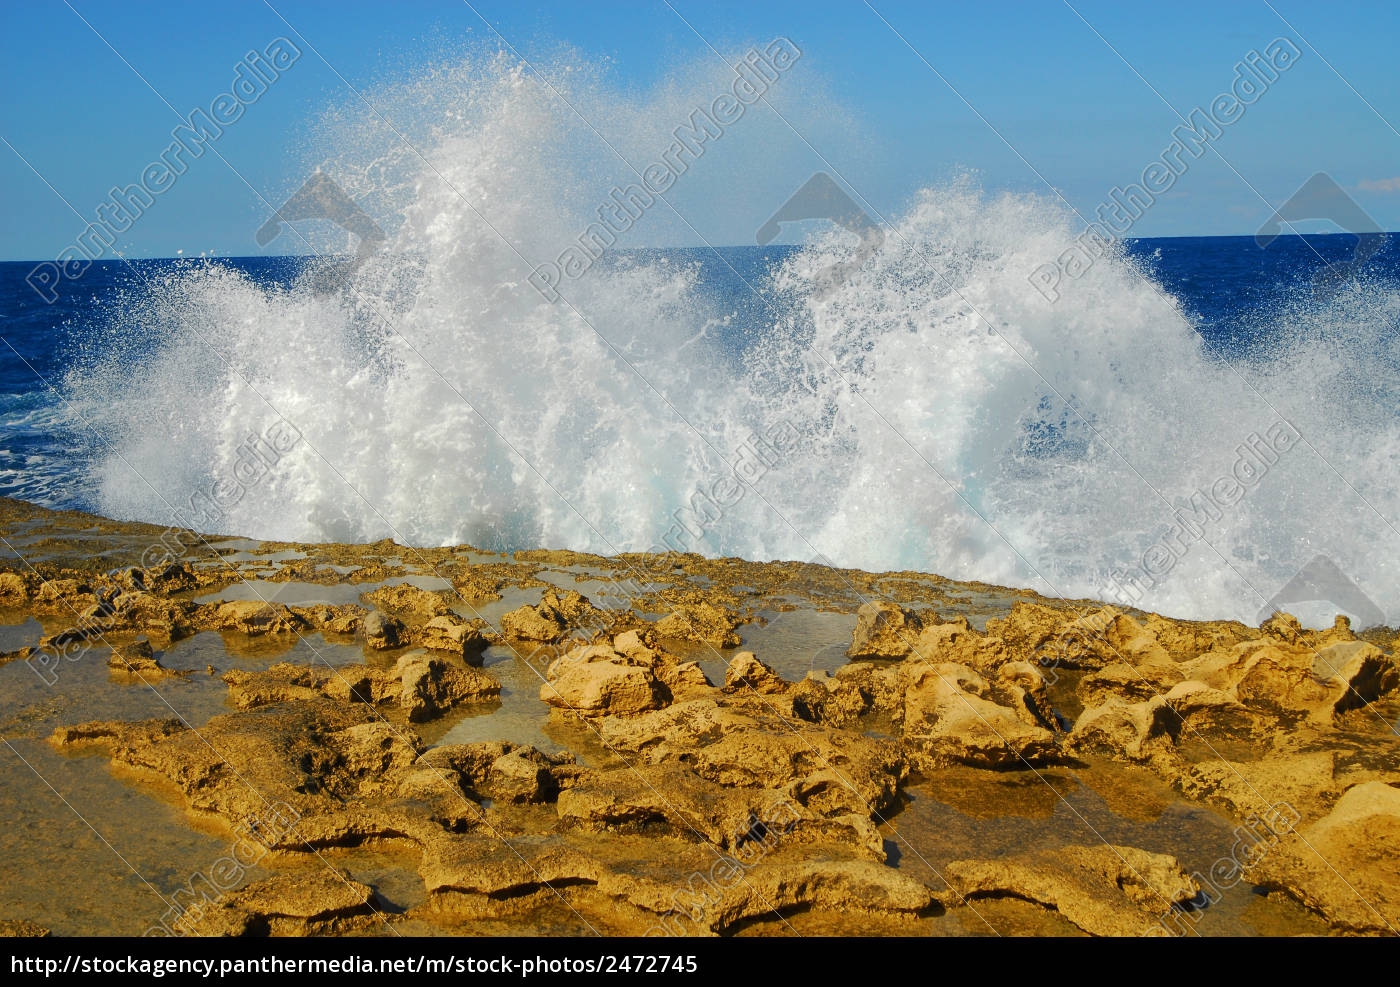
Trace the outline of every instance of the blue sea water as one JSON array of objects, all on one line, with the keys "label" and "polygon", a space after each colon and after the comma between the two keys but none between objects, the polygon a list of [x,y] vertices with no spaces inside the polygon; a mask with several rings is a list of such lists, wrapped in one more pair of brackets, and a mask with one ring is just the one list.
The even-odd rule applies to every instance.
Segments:
[{"label": "blue sea water", "polygon": [[[1028,287],[1029,264],[1000,221],[943,243],[916,210],[891,253],[821,303],[804,294],[804,280],[833,246],[615,251],[568,308],[547,306],[507,270],[416,268],[410,276],[361,271],[357,298],[308,288],[308,261],[296,257],[99,261],[47,303],[25,283],[32,263],[0,263],[0,495],[169,524],[193,491],[219,480],[245,437],[282,415],[307,435],[304,460],[257,487],[227,517],[227,529],[258,537],[474,544],[502,549],[544,545],[610,551],[653,547],[749,432],[793,426],[803,446],[742,504],[691,532],[695,551],[760,558],[816,558],[872,569],[910,567],[1076,595],[1104,595],[1105,575],[1134,562],[1170,529],[1172,511],[1229,468],[1240,442],[1284,414],[1316,449],[1316,462],[1298,452],[1140,603],[1183,615],[1251,617],[1260,600],[1318,551],[1358,574],[1383,609],[1400,612],[1394,478],[1400,426],[1393,375],[1400,349],[1397,236],[1340,284],[1319,286],[1318,273],[1352,257],[1352,236],[1282,236],[1262,250],[1251,237],[1135,239],[1049,306]],[[807,383],[812,365],[790,357],[814,349],[840,382]]]}]

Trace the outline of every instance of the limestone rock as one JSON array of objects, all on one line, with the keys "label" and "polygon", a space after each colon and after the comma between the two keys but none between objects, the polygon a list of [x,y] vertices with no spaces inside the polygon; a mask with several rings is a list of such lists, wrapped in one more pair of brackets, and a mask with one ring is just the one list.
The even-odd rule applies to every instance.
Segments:
[{"label": "limestone rock", "polygon": [[1334,803],[1340,787],[1335,779],[1335,757],[1332,751],[1295,752],[1275,751],[1259,761],[1207,760],[1191,766],[1178,776],[1175,784],[1188,798],[1219,805],[1241,820],[1278,818],[1290,811],[1303,819],[1314,820],[1321,817]]},{"label": "limestone rock", "polygon": [[1244,872],[1248,878],[1265,889],[1281,891],[1326,918],[1334,928],[1344,932],[1395,935],[1400,929],[1400,790],[1380,782],[1366,782],[1348,790],[1328,815],[1299,832],[1286,835],[1276,847],[1264,849]]},{"label": "limestone rock", "polygon": [[[1373,645],[1358,641],[1333,643],[1322,648],[1286,641],[1281,630],[1265,638],[1246,641],[1231,647],[1208,652],[1182,666],[1186,677],[1202,681],[1253,708],[1303,717],[1319,725],[1331,725],[1336,714],[1370,702],[1400,685],[1400,673],[1394,660]],[[1287,614],[1276,614],[1273,620],[1278,621]],[[1292,628],[1285,624],[1282,631],[1291,632]]]},{"label": "limestone rock", "polygon": [[499,694],[500,684],[480,669],[455,665],[418,651],[400,656],[392,674],[401,683],[397,698],[398,706],[406,712],[411,722],[429,719],[463,702],[490,698]]},{"label": "limestone rock", "polygon": [[0,572],[0,602],[11,606],[26,602],[30,595],[26,580],[17,573],[9,572]]},{"label": "limestone rock", "polygon": [[1114,697],[1099,706],[1084,710],[1076,721],[1067,741],[1068,748],[1078,753],[1105,753],[1137,761],[1148,760],[1153,756],[1170,750],[1174,742],[1173,731],[1180,722],[1164,697],[1154,697],[1137,703],[1128,703]]},{"label": "limestone rock", "polygon": [[905,698],[903,737],[917,765],[925,769],[952,762],[987,767],[1020,767],[1052,761],[1059,755],[1055,735],[1046,728],[1028,723],[1016,710],[993,700],[991,684],[967,666],[946,663],[913,669]]},{"label": "limestone rock", "polygon": [[673,701],[683,701],[710,693],[715,688],[700,666],[694,660],[684,662],[663,662],[654,666],[654,671],[658,680],[663,686]]},{"label": "limestone rock", "polygon": [[540,698],[549,705],[585,716],[598,716],[608,714],[630,715],[662,706],[671,698],[650,665],[634,664],[608,646],[584,646],[572,650],[551,664],[540,690]]},{"label": "limestone rock", "polygon": [[[586,774],[571,754],[545,754],[532,747],[506,742],[483,742],[474,744],[438,746],[427,751],[416,762],[416,766],[433,772],[450,772],[466,792],[477,798],[512,803],[553,802],[561,791],[571,787],[578,778]],[[441,782],[434,777],[431,783],[435,786]]]},{"label": "limestone rock", "polygon": [[415,633],[414,639],[419,646],[432,650],[445,651],[461,659],[478,654],[486,647],[486,641],[480,629],[457,614],[450,611],[434,617]]},{"label": "limestone rock", "polygon": [[232,601],[218,604],[213,618],[215,629],[235,631],[252,636],[272,634],[295,633],[304,626],[303,620],[282,604],[254,601]]},{"label": "limestone rock", "polygon": [[534,606],[524,606],[503,615],[501,619],[502,632],[508,637],[524,640],[552,643],[563,637],[569,626],[569,620],[558,605],[560,599],[553,592],[546,592],[543,602]]},{"label": "limestone rock", "polygon": [[407,629],[403,622],[394,617],[377,610],[368,613],[362,620],[362,626],[368,645],[377,650],[386,650],[395,648],[407,643]]},{"label": "limestone rock", "polygon": [[420,617],[435,617],[450,612],[448,604],[441,593],[422,589],[408,582],[388,586],[384,586],[362,595],[363,602],[376,609],[390,612],[414,615]]},{"label": "limestone rock", "polygon": [[707,601],[702,601],[695,603],[676,603],[671,612],[656,623],[656,631],[660,636],[705,643],[721,648],[734,647],[740,645],[740,638],[735,629],[745,621],[742,617],[726,608]]},{"label": "limestone rock", "polygon": [[1093,847],[1072,846],[1036,851],[1004,860],[960,860],[948,864],[943,873],[953,890],[943,896],[949,906],[963,898],[1012,895],[1058,911],[1064,918],[1092,936],[1136,937],[1164,929],[1159,920],[1175,905],[1192,900],[1200,890],[1174,857],[1125,846],[1102,845]]},{"label": "limestone rock", "polygon": [[795,716],[810,722],[828,724],[835,726],[851,726],[872,708],[872,697],[854,680],[834,677],[820,670],[812,670],[789,690]]},{"label": "limestone rock", "polygon": [[56,731],[49,741],[60,750],[95,744],[106,747],[115,765],[166,779],[176,787],[194,816],[217,816],[235,830],[246,829],[250,820],[262,820],[258,837],[269,849],[297,851],[326,846],[352,846],[369,839],[408,839],[423,845],[440,836],[445,826],[468,828],[479,823],[481,812],[460,790],[444,785],[410,799],[395,797],[403,777],[413,770],[422,742],[408,728],[393,728],[361,704],[348,704],[322,699],[277,704],[215,716],[194,732],[176,721],[144,721],[137,723],[89,723]]},{"label": "limestone rock", "polygon": [[987,635],[1000,637],[1004,641],[1010,657],[1047,667],[1096,670],[1119,661],[1139,668],[1149,665],[1171,664],[1171,657],[1149,630],[1132,618],[1110,606],[1075,617],[1073,613],[1028,603],[1017,603],[1008,617],[987,621]]},{"label": "limestone rock", "polygon": [[162,665],[156,657],[148,639],[141,638],[132,643],[114,645],[106,663],[113,671],[141,679],[149,684],[154,684],[169,678],[179,678],[187,676],[190,672],[171,670]]},{"label": "limestone rock", "polygon": [[887,601],[871,601],[862,605],[857,612],[857,623],[847,655],[855,659],[883,658],[888,659],[902,658],[911,653],[925,623],[917,611],[903,608]]},{"label": "limestone rock", "polygon": [[1100,669],[1087,675],[1078,682],[1077,692],[1086,707],[1099,705],[1111,698],[1118,698],[1128,702],[1136,702],[1163,695],[1183,680],[1183,673],[1175,662],[1167,660],[1134,664],[1124,661],[1109,662]]},{"label": "limestone rock", "polygon": [[312,627],[327,634],[354,635],[361,630],[364,619],[368,612],[364,608],[354,605],[335,605],[318,604],[309,606],[294,606],[290,608],[296,615],[306,621]]},{"label": "limestone rock", "polygon": [[13,938],[46,938],[51,936],[51,930],[28,920],[0,919],[0,937]]},{"label": "limestone rock", "polygon": [[491,699],[500,693],[500,684],[482,670],[455,664],[419,651],[402,655],[393,670],[357,665],[334,667],[279,663],[260,671],[234,670],[223,676],[235,704],[246,710],[278,702],[299,701],[328,697],[344,702],[397,705],[413,721],[429,719],[461,703]]},{"label": "limestone rock", "polygon": [[747,689],[762,694],[784,692],[788,687],[788,683],[779,676],[768,666],[756,658],[753,652],[744,651],[736,654],[726,669],[724,690],[729,693]]},{"label": "limestone rock", "polygon": [[173,922],[172,933],[209,936],[300,936],[343,934],[378,927],[383,920],[374,889],[353,879],[344,870],[319,868],[311,871],[279,874],[227,893],[215,902],[196,901]]},{"label": "limestone rock", "polygon": [[1246,739],[1265,735],[1277,726],[1277,718],[1246,706],[1227,693],[1197,681],[1186,681],[1173,686],[1163,697],[1181,723],[1180,729],[1171,731],[1175,734],[1209,739],[1219,737]]}]

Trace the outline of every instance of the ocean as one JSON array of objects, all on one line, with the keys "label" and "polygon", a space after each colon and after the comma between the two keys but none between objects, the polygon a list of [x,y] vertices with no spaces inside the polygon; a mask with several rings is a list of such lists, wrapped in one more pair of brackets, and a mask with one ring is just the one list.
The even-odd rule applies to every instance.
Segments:
[{"label": "ocean", "polygon": [[[957,187],[924,193],[863,267],[816,291],[849,244],[834,234],[797,246],[614,251],[552,304],[527,284],[523,264],[483,232],[436,254],[399,242],[354,271],[296,257],[99,261],[48,304],[25,283],[32,263],[0,265],[0,494],[132,520],[188,524],[261,538],[563,548],[609,553],[665,547],[756,559],[804,559],[875,570],[909,569],[1128,603],[1179,616],[1255,619],[1276,591],[1322,556],[1395,623],[1400,621],[1400,253],[1393,237],[1359,270],[1322,284],[1318,272],[1351,258],[1354,237],[1284,236],[1262,249],[1250,236],[1129,240],[1046,299],[1028,275],[1067,244],[1064,221],[1049,205]],[[286,454],[258,455],[280,421],[296,430]],[[1315,621],[1346,605],[1318,602]]]}]

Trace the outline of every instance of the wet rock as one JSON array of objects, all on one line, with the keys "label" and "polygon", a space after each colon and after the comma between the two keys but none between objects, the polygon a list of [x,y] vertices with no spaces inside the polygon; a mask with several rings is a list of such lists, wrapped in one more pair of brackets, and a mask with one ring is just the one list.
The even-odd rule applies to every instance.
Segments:
[{"label": "wet rock", "polygon": [[379,927],[384,920],[374,888],[352,879],[346,870],[321,868],[314,871],[280,874],[227,893],[214,903],[197,903],[175,921],[174,933],[206,936],[311,936],[340,935]]},{"label": "wet rock", "polygon": [[1303,640],[1304,630],[1296,617],[1286,612],[1277,611],[1260,624],[1260,631],[1267,637],[1271,637],[1288,644],[1300,644]]},{"label": "wet rock", "polygon": [[30,595],[28,584],[24,578],[18,574],[11,572],[0,572],[0,601],[6,605],[12,606],[26,602]]},{"label": "wet rock", "polygon": [[524,606],[503,615],[501,619],[501,631],[508,637],[522,640],[552,643],[562,638],[568,629],[570,621],[555,604],[559,601],[555,594],[547,592],[543,601],[535,606]]},{"label": "wet rock", "polygon": [[855,814],[866,816],[893,808],[906,770],[900,750],[894,743],[861,737],[846,732],[806,728],[778,734],[754,730],[731,733],[690,753],[678,752],[676,760],[689,766],[697,775],[730,788],[763,787],[783,792],[798,804],[825,817]]},{"label": "wet rock", "polygon": [[51,930],[28,920],[0,919],[0,937],[15,938],[45,938],[51,936]]},{"label": "wet rock", "polygon": [[637,767],[665,767],[669,773],[648,780],[650,788],[624,773],[593,777],[589,783],[605,805],[615,806],[609,813],[586,815],[600,825],[637,823],[660,819],[679,826],[679,817],[656,804],[659,797],[677,806],[695,803],[694,814],[707,822],[691,824],[720,842],[736,840],[744,812],[762,812],[780,803],[796,807],[804,832],[812,832],[812,820],[841,820],[834,824],[873,848],[880,846],[870,825],[870,815],[892,809],[906,769],[901,749],[894,742],[790,719],[755,696],[740,703],[694,700],[630,718],[607,717],[597,724],[604,745]]},{"label": "wet rock", "polygon": [[871,696],[854,681],[834,677],[823,671],[813,669],[799,682],[792,686],[789,693],[792,703],[794,715],[804,720],[836,726],[852,726],[873,707]]},{"label": "wet rock", "polygon": [[388,614],[376,610],[368,613],[362,620],[362,626],[368,645],[377,650],[387,650],[402,646],[407,643],[408,632],[403,622]]},{"label": "wet rock", "polygon": [[71,578],[55,578],[41,581],[32,598],[35,612],[63,615],[77,615],[96,603],[93,588],[87,580]]},{"label": "wet rock", "polygon": [[1178,737],[1185,735],[1201,738],[1217,738],[1246,739],[1265,735],[1277,727],[1277,718],[1247,707],[1228,694],[1197,681],[1184,681],[1167,690],[1163,697],[1181,723],[1180,728],[1173,728],[1172,733]]},{"label": "wet rock", "polygon": [[1142,701],[1157,696],[1162,696],[1183,680],[1184,676],[1179,666],[1170,660],[1160,660],[1135,665],[1122,661],[1108,662],[1099,670],[1087,675],[1078,682],[1077,692],[1085,707],[1100,705],[1109,699],[1115,697],[1130,702]]},{"label": "wet rock", "polygon": [[207,618],[202,615],[212,612],[216,615],[219,608],[199,606],[189,601],[168,600],[150,592],[124,592],[111,598],[104,604],[113,626],[117,629],[139,631],[171,640],[186,636],[198,628],[222,629],[218,617]]},{"label": "wet rock", "polygon": [[902,724],[904,716],[905,695],[911,670],[919,665],[908,666],[861,662],[846,665],[837,669],[833,677],[838,684],[838,688],[853,687],[868,699],[871,711],[887,717],[896,726]]},{"label": "wet rock", "polygon": [[1057,664],[1070,668],[1069,657],[1062,653],[1064,649],[1046,647],[1055,641],[1072,616],[1066,611],[1018,600],[1006,617],[989,619],[986,624],[986,635],[1002,639],[1010,659],[1027,661],[1036,664]]},{"label": "wet rock", "polygon": [[445,827],[468,828],[479,824],[482,811],[459,790],[445,784],[407,799],[396,795],[401,781],[412,772],[423,746],[413,731],[388,725],[363,705],[317,699],[259,707],[213,717],[196,732],[175,721],[144,721],[136,723],[90,723],[56,730],[49,742],[61,750],[100,744],[120,768],[162,778],[173,784],[194,816],[219,818],[235,831],[275,810],[282,824],[262,827],[259,837],[269,849],[305,852],[314,847],[353,846],[372,839],[409,840],[422,845],[440,836]]},{"label": "wet rock", "polygon": [[745,651],[735,655],[726,669],[724,691],[731,692],[750,690],[762,694],[784,692],[789,684],[768,666],[757,659],[753,652]]},{"label": "wet rock", "polygon": [[927,887],[906,874],[867,859],[852,859],[838,852],[812,853],[779,850],[768,855],[746,870],[731,862],[709,870],[709,880],[695,887],[681,901],[684,907],[672,910],[657,926],[673,934],[723,933],[741,921],[803,907],[834,912],[915,917],[934,905],[934,896]]},{"label": "wet rock", "polygon": [[1218,805],[1240,820],[1276,818],[1287,805],[1302,818],[1312,820],[1319,818],[1334,804],[1339,787],[1335,779],[1334,754],[1330,751],[1296,752],[1273,751],[1259,761],[1240,761],[1212,758],[1187,767],[1176,779],[1176,786],[1189,798]]},{"label": "wet rock", "polygon": [[[1208,652],[1181,667],[1186,676],[1206,683],[1253,708],[1304,717],[1319,725],[1331,725],[1336,714],[1372,701],[1400,685],[1400,673],[1393,658],[1372,645],[1358,641],[1334,643],[1317,650],[1310,645],[1290,643],[1279,633],[1271,633],[1268,637],[1244,642],[1229,648]],[[1286,614],[1276,614],[1272,620],[1281,623]],[[1291,633],[1292,626],[1284,624],[1284,630]]]},{"label": "wet rock", "polygon": [[1351,933],[1395,935],[1400,928],[1400,790],[1380,782],[1367,782],[1349,789],[1325,817],[1298,832],[1287,834],[1278,845],[1263,850],[1245,871],[1246,877],[1264,889],[1283,892],[1324,917],[1337,930]]},{"label": "wet rock", "polygon": [[432,650],[444,651],[461,658],[479,654],[486,646],[486,641],[479,627],[451,611],[432,618],[414,634],[415,643],[419,646]]},{"label": "wet rock", "polygon": [[78,624],[60,631],[54,634],[41,637],[38,644],[39,650],[59,650],[86,641],[98,641],[115,630],[114,625],[107,621],[84,618]]},{"label": "wet rock", "polygon": [[159,594],[167,595],[171,593],[193,591],[225,583],[229,577],[229,572],[196,567],[186,562],[172,561],[167,564],[144,569],[130,570],[131,588],[143,588]]},{"label": "wet rock", "polygon": [[353,635],[361,630],[364,619],[368,612],[364,608],[354,605],[330,605],[321,604],[308,606],[294,606],[289,608],[310,626],[326,634]]},{"label": "wet rock", "polygon": [[656,631],[660,636],[709,644],[718,648],[738,647],[741,640],[736,630],[747,618],[723,606],[706,601],[691,603],[677,603],[672,606],[672,611],[656,623]]},{"label": "wet rock", "polygon": [[994,701],[990,683],[968,666],[946,663],[912,669],[904,705],[903,737],[915,765],[926,771],[948,762],[995,768],[1016,767],[1047,763],[1059,756],[1055,735],[1044,727],[1027,721],[1027,717],[1017,710]]},{"label": "wet rock", "polygon": [[148,639],[142,638],[132,643],[114,645],[106,663],[113,671],[138,678],[149,684],[154,684],[169,678],[181,678],[189,675],[189,671],[180,671],[168,669],[159,662]]},{"label": "wet rock", "polygon": [[657,678],[652,662],[626,656],[607,646],[579,646],[553,662],[547,670],[546,681],[540,687],[540,699],[552,706],[585,716],[630,715],[661,707],[670,700],[669,692]]},{"label": "wet rock", "polygon": [[[804,847],[789,848],[778,838],[755,838],[730,854],[661,837],[661,852],[674,866],[661,870],[648,861],[625,860],[613,865],[599,858],[597,837],[586,852],[552,839],[530,836],[516,838],[510,846],[469,835],[444,842],[425,855],[424,872],[434,912],[470,919],[524,913],[564,898],[577,908],[632,923],[623,927],[635,934],[688,936],[724,934],[745,920],[804,908],[855,911],[865,914],[916,916],[934,904],[928,888],[898,871],[834,847],[818,851]],[[627,850],[602,836],[604,857],[626,857]]]},{"label": "wet rock", "polygon": [[732,851],[772,829],[781,830],[787,843],[831,843],[863,849],[870,857],[883,859],[883,840],[867,813],[839,813],[829,817],[816,809],[801,806],[785,793],[766,787],[729,787],[701,776],[681,764],[673,762],[620,768],[588,774],[558,797],[557,808],[561,824],[568,829],[627,834],[662,834],[684,839],[700,838],[723,850]]},{"label": "wet rock", "polygon": [[642,632],[636,629],[632,629],[615,635],[613,639],[613,649],[631,660],[644,664],[651,664],[661,653],[654,640],[648,639],[655,637],[654,631],[650,636],[644,636]]},{"label": "wet rock", "polygon": [[270,634],[295,634],[306,625],[300,617],[281,604],[260,601],[233,601],[214,604],[215,609],[212,618],[213,629],[234,631],[252,636],[260,636]]},{"label": "wet rock", "polygon": [[926,624],[917,638],[914,655],[929,664],[951,663],[966,665],[984,675],[994,675],[1001,666],[1012,659],[1000,638],[988,637],[973,630],[964,616],[952,621]]},{"label": "wet rock", "polygon": [[223,676],[235,705],[247,710],[278,702],[300,701],[328,697],[344,702],[397,705],[413,721],[429,719],[463,702],[490,700],[499,694],[500,684],[480,669],[456,665],[420,651],[402,655],[392,670],[360,665],[333,667],[280,663],[260,671],[234,670]]},{"label": "wet rock", "polygon": [[1116,662],[1137,668],[1171,664],[1171,657],[1149,630],[1132,618],[1109,606],[1076,617],[1073,613],[1028,603],[1017,603],[1008,617],[987,621],[987,635],[1002,638],[1010,658],[1058,668],[1096,670]]},{"label": "wet rock", "polygon": [[468,794],[477,798],[512,803],[552,802],[586,772],[576,762],[572,754],[545,754],[532,747],[506,742],[483,742],[474,744],[437,746],[424,753],[417,761],[417,767],[434,772],[450,772]]},{"label": "wet rock", "polygon": [[496,759],[492,764],[484,787],[490,790],[497,799],[514,802],[532,802],[547,801],[552,797],[557,797],[557,791],[550,765],[534,751],[526,752],[515,750]]},{"label": "wet rock", "polygon": [[449,612],[449,605],[441,593],[422,589],[408,582],[382,587],[362,595],[362,601],[375,609],[395,613],[409,614],[420,617],[435,617]]},{"label": "wet rock", "polygon": [[496,838],[465,835],[437,840],[425,850],[420,869],[432,905],[436,911],[460,911],[468,917],[492,916],[530,910],[551,901],[558,905],[563,890],[583,884],[596,885],[607,869],[595,858],[552,839],[536,835],[517,836],[507,841]]},{"label": "wet rock", "polygon": [[477,701],[498,696],[500,684],[480,669],[458,666],[420,652],[400,656],[392,674],[400,684],[397,699],[399,707],[405,711],[411,722],[430,719],[465,701]]},{"label": "wet rock", "polygon": [[[317,699],[325,697],[333,672],[329,669],[283,663],[277,663],[266,669],[254,672],[236,669],[224,674],[223,681],[228,685],[232,702],[240,708],[249,709],[280,702],[308,699]],[[367,683],[357,697],[360,701],[373,702]],[[339,670],[342,675],[355,676],[357,671],[353,666]]]},{"label": "wet rock", "polygon": [[13,651],[0,653],[0,667],[15,661],[20,661],[27,660],[36,653],[36,648],[31,646],[27,646]]},{"label": "wet rock", "polygon": [[1047,679],[1040,669],[1026,661],[1009,661],[998,665],[991,677],[995,692],[1002,697],[1003,702],[1017,711],[1025,722],[1048,729],[1055,733],[1059,728],[1059,721],[1049,696]]},{"label": "wet rock", "polygon": [[1059,912],[1065,919],[1091,935],[1137,937],[1165,930],[1160,921],[1174,906],[1190,901],[1201,889],[1173,857],[1126,846],[1101,845],[1094,847],[1070,846],[1032,852],[1003,860],[960,860],[948,864],[943,873],[952,890],[942,897],[950,907],[962,899],[989,896],[1012,896],[1040,904]]},{"label": "wet rock", "polygon": [[1066,743],[1068,749],[1077,753],[1104,753],[1141,762],[1172,749],[1174,741],[1173,731],[1179,726],[1179,719],[1163,697],[1154,697],[1138,703],[1128,703],[1113,697],[1101,705],[1084,710],[1076,721]]},{"label": "wet rock", "polygon": [[700,666],[694,660],[684,662],[663,662],[653,667],[657,678],[673,701],[683,701],[708,694],[713,691],[714,687]]},{"label": "wet rock", "polygon": [[502,595],[499,591],[503,580],[473,567],[460,567],[454,572],[452,581],[454,590],[463,600],[486,602],[502,599]]},{"label": "wet rock", "polygon": [[1253,629],[1237,621],[1207,621],[1201,622],[1170,619],[1154,614],[1147,614],[1141,619],[1142,626],[1153,635],[1173,660],[1179,662],[1192,659],[1207,651],[1219,648],[1226,648],[1257,635]]},{"label": "wet rock", "polygon": [[862,605],[857,612],[857,623],[847,655],[855,659],[883,658],[888,659],[902,658],[911,653],[925,622],[918,612],[886,601],[871,601]]}]

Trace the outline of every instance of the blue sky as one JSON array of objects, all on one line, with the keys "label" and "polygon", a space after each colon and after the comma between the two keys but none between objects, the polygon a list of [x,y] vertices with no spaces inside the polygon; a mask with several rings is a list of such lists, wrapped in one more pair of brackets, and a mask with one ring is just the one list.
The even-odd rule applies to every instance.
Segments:
[{"label": "blue sky", "polygon": [[[1231,86],[1236,62],[1280,36],[1292,38],[1303,54],[1214,144],[1225,161],[1207,151],[1131,230],[1140,236],[1248,234],[1316,171],[1331,174],[1384,229],[1400,229],[1400,96],[1393,46],[1400,33],[1400,5],[1274,2],[1142,4],[1114,2],[949,4],[708,2],[638,3],[398,2],[391,4],[273,0],[277,12],[259,1],[153,7],[77,0],[5,5],[0,17],[6,99],[0,113],[0,158],[5,221],[0,226],[0,260],[53,259],[84,226],[62,199],[88,218],[113,185],[131,183],[169,143],[176,116],[135,72],[184,113],[228,90],[237,61],[280,34],[313,46],[221,136],[216,146],[229,163],[205,153],[117,244],[129,256],[260,253],[252,234],[269,211],[257,193],[276,199],[299,177],[308,126],[332,107],[386,78],[408,78],[466,46],[498,43],[483,18],[531,61],[563,42],[607,64],[618,89],[646,93],[681,67],[716,57],[705,42],[730,52],[786,35],[803,51],[788,86],[823,94],[853,125],[813,132],[812,143],[876,209],[893,214],[922,187],[969,168],[986,189],[1050,194],[1051,185],[1087,217],[1115,186],[1136,180],[1162,152],[1178,122],[1167,102],[1185,114]],[[701,227],[714,242],[752,243],[753,210],[716,195]],[[794,159],[809,153],[791,132],[775,127],[764,138],[793,144]],[[266,252],[288,248],[283,237]]]}]

